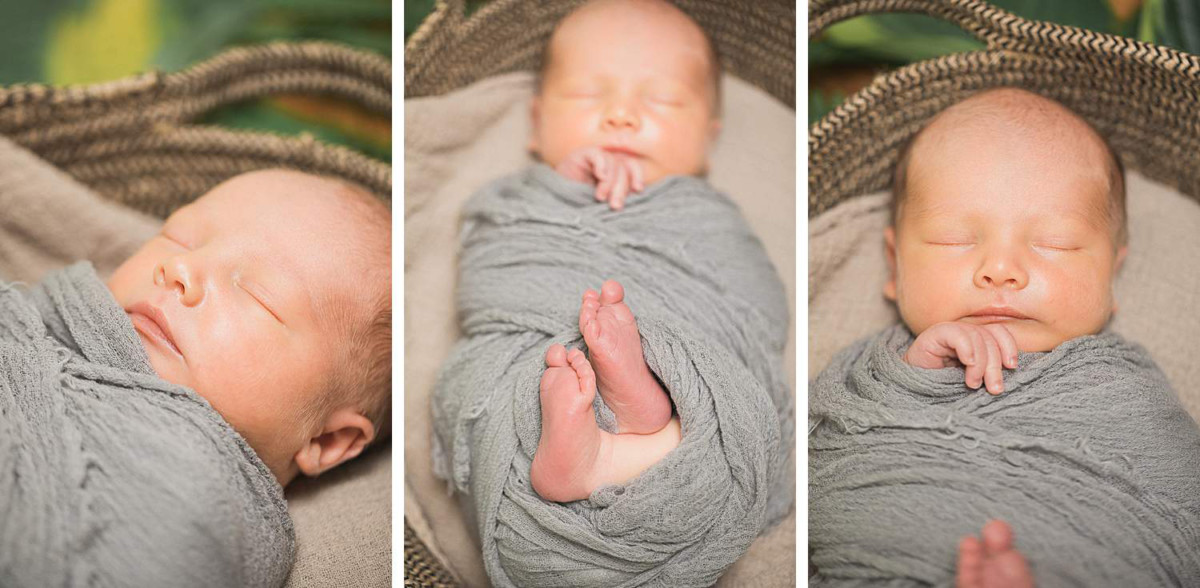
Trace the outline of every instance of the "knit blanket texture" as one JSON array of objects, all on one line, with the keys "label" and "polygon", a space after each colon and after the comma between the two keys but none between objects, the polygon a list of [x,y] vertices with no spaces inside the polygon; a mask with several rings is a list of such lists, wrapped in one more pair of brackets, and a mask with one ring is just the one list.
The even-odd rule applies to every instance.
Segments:
[{"label": "knit blanket texture", "polygon": [[1017,549],[1027,558],[1038,586],[1200,586],[1200,433],[1145,350],[1112,333],[1079,337],[1044,353],[1021,353],[1016,370],[1004,370],[1005,392],[998,396],[965,387],[963,368],[928,370],[907,365],[901,358],[915,339],[908,329],[899,324],[842,350],[810,387],[810,414],[821,421],[809,438],[809,546],[818,573],[810,586],[953,586],[959,539],[978,532],[988,519],[1001,519],[1013,526]]},{"label": "knit blanket texture", "polygon": [[[486,570],[496,586],[709,586],[741,555],[760,532],[789,512],[794,497],[788,452],[793,443],[794,413],[781,362],[789,317],[783,287],[761,246],[731,201],[699,178],[674,176],[654,183],[617,212],[593,198],[594,187],[565,179],[543,164],[485,186],[465,207],[457,294],[458,316],[464,335],[442,368],[433,401],[435,471],[461,493],[479,530]],[[582,292],[611,278],[621,282],[640,329],[646,362],[668,390],[683,426],[680,446],[627,485],[598,488],[588,499],[564,504],[544,501],[532,489],[528,475],[541,430],[539,387],[546,349],[554,342],[586,350],[577,325]],[[600,428],[614,432],[613,416],[597,394],[595,406]]]},{"label": "knit blanket texture", "polygon": [[249,445],[195,392],[157,378],[132,323],[88,262],[83,262],[49,274],[32,291],[0,283],[0,587],[118,586],[281,586],[290,570],[294,551],[294,533],[280,486]]}]

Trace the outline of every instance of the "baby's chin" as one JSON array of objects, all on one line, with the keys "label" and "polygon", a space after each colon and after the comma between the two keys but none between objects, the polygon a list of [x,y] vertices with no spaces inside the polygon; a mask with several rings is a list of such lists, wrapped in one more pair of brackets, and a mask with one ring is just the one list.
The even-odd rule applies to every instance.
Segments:
[{"label": "baby's chin", "polygon": [[189,383],[185,381],[176,362],[173,358],[165,357],[165,352],[158,348],[158,343],[149,339],[147,335],[135,329],[144,350],[151,366],[158,377],[171,383],[181,386],[188,387]]},{"label": "baby's chin", "polygon": [[1062,331],[1035,319],[1006,319],[991,321],[965,321],[974,324],[997,324],[1007,329],[1012,335],[1015,341],[1019,352],[1025,353],[1034,352],[1047,352],[1070,340],[1083,336],[1097,333],[1100,329],[1092,330],[1078,328]]}]

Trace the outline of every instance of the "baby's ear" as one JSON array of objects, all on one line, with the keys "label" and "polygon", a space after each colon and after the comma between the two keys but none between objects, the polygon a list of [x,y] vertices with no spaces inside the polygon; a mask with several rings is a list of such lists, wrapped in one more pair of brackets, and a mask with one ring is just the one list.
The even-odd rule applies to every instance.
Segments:
[{"label": "baby's ear", "polygon": [[368,418],[348,406],[337,410],[326,418],[325,424],[317,435],[313,437],[293,456],[299,470],[307,476],[316,476],[358,456],[374,438],[376,433],[374,426]]},{"label": "baby's ear", "polygon": [[883,292],[885,297],[892,301],[896,301],[896,263],[895,240],[895,232],[894,227],[888,227],[884,229],[885,247],[885,254],[888,266],[888,278],[884,286]]}]

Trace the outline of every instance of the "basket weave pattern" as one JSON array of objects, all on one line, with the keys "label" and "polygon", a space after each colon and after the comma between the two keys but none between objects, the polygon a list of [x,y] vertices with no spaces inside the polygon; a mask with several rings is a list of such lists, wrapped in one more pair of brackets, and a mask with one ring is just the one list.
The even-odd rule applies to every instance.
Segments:
[{"label": "basket weave pattern", "polygon": [[154,72],[105,83],[82,86],[54,87],[37,84],[0,87],[0,132],[107,197],[161,218],[233,175],[262,168],[285,167],[341,178],[361,185],[385,200],[390,200],[391,185],[390,166],[340,146],[325,145],[305,136],[297,138],[189,124],[214,108],[251,99],[282,94],[316,94],[333,96],[391,116],[391,63],[385,58],[332,43],[275,43],[233,49],[176,74]]},{"label": "basket weave pattern", "polygon": [[986,50],[946,56],[909,65],[881,76],[809,128],[809,217],[815,217],[848,198],[887,189],[901,146],[932,117],[945,108],[981,90],[1003,86],[1019,87],[1057,100],[1083,117],[1107,138],[1127,166],[1195,198],[1200,194],[1200,58],[1177,51],[1108,34],[1021,18],[978,0],[814,0],[810,5],[810,39],[837,21],[868,13],[909,12],[925,14],[953,22],[986,44]]},{"label": "basket weave pattern", "polygon": [[[468,18],[465,14],[464,0],[438,0],[434,11],[410,38],[405,49],[405,97],[439,95],[501,73],[536,69],[541,61],[541,53],[558,21],[584,1],[496,0],[488,3]],[[674,0],[676,4],[698,22],[715,41],[725,70],[767,91],[787,105],[795,105],[795,4],[782,0],[765,0],[753,2],[734,2],[730,0]]]}]

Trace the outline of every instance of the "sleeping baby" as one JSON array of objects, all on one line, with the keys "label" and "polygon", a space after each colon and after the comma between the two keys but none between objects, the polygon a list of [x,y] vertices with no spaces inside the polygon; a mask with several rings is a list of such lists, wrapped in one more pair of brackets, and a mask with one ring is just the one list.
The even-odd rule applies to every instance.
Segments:
[{"label": "sleeping baby", "polygon": [[[936,115],[902,152],[893,184],[892,224],[884,233],[889,274],[883,293],[896,304],[903,323],[842,351],[812,385],[810,414],[821,421],[810,437],[810,546],[818,574],[813,585],[889,581],[915,585],[945,584],[956,574],[958,586],[1086,585],[1090,586],[1191,585],[1200,580],[1200,481],[1195,475],[1200,436],[1146,350],[1102,330],[1117,307],[1111,285],[1127,251],[1124,175],[1115,153],[1089,124],[1058,103],[1023,90],[1004,88],[979,93]],[[983,524],[983,539],[960,537]]]},{"label": "sleeping baby", "polygon": [[478,527],[490,581],[500,586],[629,585],[709,586],[743,553],[756,535],[791,509],[792,492],[785,462],[792,435],[791,394],[781,368],[789,315],[783,288],[761,245],[730,200],[702,180],[719,126],[719,64],[712,43],[696,22],[667,2],[603,0],[585,4],[560,22],[546,48],[533,104],[531,148],[542,163],[489,185],[471,199],[464,212],[457,297],[463,336],[442,369],[434,399],[436,473],[453,482]]},{"label": "sleeping baby", "polygon": [[385,431],[390,407],[390,211],[377,198],[341,182],[293,171],[269,170],[236,176],[169,216],[161,231],[116,270],[105,285],[86,262],[53,273],[27,295],[12,287],[0,288],[0,512],[0,585],[49,586],[87,581],[118,585],[282,585],[291,566],[295,540],[281,489],[300,474],[316,476],[358,455]]}]

